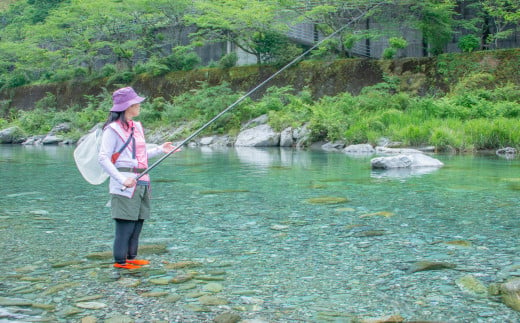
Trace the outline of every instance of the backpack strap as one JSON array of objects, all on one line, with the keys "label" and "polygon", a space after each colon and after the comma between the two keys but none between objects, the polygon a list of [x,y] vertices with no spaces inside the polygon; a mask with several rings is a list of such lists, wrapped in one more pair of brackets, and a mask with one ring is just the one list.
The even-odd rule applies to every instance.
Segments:
[{"label": "backpack strap", "polygon": [[122,147],[119,151],[114,153],[111,157],[111,161],[115,164],[120,155],[127,147],[130,143],[131,141],[132,143],[132,158],[134,159],[136,158],[136,154],[135,152],[136,148],[136,144],[134,136],[134,126],[133,128],[132,126],[130,135]]}]

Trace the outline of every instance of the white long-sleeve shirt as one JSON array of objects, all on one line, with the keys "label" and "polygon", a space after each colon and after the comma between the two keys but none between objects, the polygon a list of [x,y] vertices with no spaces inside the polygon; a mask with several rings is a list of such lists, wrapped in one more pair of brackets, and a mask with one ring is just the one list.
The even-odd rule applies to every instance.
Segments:
[{"label": "white long-sleeve shirt", "polygon": [[[148,149],[147,150],[142,125],[138,122],[133,122],[134,128],[134,137],[136,141],[136,158],[133,158],[133,146],[131,142],[121,153],[114,165],[111,160],[112,155],[120,150],[128,139],[132,131],[123,129],[119,122],[116,121],[108,125],[103,132],[98,159],[99,162],[103,168],[110,176],[109,190],[111,194],[116,194],[132,198],[135,188],[129,188],[122,190],[124,181],[129,177],[136,177],[138,173],[130,172],[121,172],[117,168],[146,168],[148,165],[148,158],[156,156],[163,152],[161,146]],[[141,180],[149,180],[149,176],[147,173]]]}]

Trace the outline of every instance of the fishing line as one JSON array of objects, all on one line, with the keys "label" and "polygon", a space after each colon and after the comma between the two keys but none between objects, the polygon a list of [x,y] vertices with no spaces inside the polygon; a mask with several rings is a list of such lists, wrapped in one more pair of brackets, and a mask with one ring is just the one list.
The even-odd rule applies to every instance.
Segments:
[{"label": "fishing line", "polygon": [[[321,40],[303,53],[284,66],[265,80],[256,86],[230,105],[185,139],[173,150],[164,155],[147,168],[134,179],[138,180],[139,179],[149,172],[172,154],[180,150],[180,147],[184,146],[188,142],[199,134],[210,125],[241,102],[266,84],[271,80],[293,65],[319,46],[325,41],[333,37],[355,22],[364,17],[367,13],[364,13],[353,19],[347,24]],[[380,4],[377,4],[369,10],[367,12],[378,6]],[[124,191],[127,187],[123,186],[122,191]]]}]

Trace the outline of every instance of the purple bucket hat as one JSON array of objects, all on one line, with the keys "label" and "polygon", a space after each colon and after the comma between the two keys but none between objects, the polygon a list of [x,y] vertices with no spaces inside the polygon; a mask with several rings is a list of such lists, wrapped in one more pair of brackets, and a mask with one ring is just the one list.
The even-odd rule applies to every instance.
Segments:
[{"label": "purple bucket hat", "polygon": [[112,97],[113,101],[113,105],[110,111],[113,112],[120,112],[124,111],[134,104],[141,103],[146,98],[138,96],[136,92],[130,87],[125,87],[120,89],[119,89],[114,92]]}]

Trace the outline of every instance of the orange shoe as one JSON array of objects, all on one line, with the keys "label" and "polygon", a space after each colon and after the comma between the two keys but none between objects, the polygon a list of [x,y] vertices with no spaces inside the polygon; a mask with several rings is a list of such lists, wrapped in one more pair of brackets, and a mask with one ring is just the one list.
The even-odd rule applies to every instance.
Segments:
[{"label": "orange shoe", "polygon": [[148,260],[132,259],[126,259],[127,263],[135,265],[148,265],[150,262]]},{"label": "orange shoe", "polygon": [[114,263],[113,267],[117,268],[128,269],[137,269],[141,267],[130,263],[126,263],[122,264],[118,263]]}]

